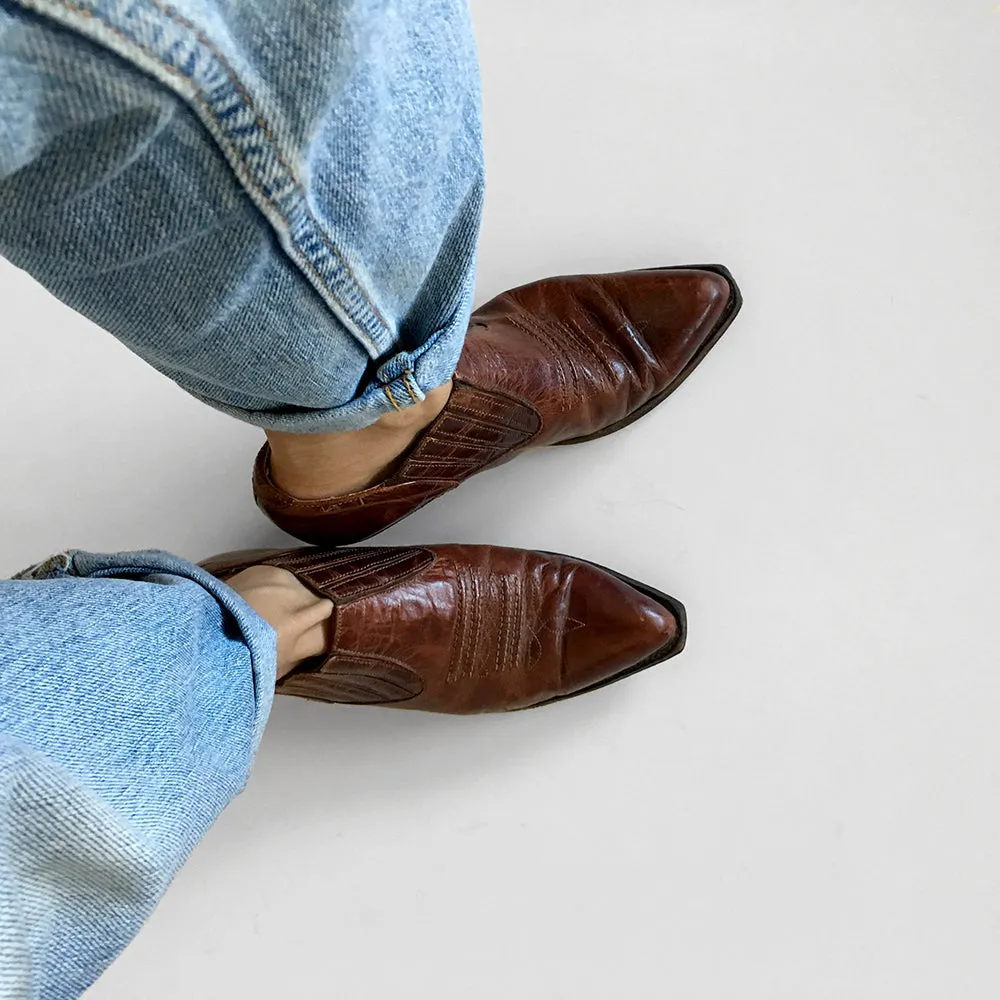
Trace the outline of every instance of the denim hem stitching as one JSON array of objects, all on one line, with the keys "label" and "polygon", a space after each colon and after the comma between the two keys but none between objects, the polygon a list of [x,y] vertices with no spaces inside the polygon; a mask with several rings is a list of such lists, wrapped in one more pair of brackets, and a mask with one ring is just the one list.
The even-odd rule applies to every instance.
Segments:
[{"label": "denim hem stitching", "polygon": [[176,11],[157,0],[147,0],[151,10],[136,3],[118,3],[120,25],[112,22],[108,11],[98,11],[73,0],[15,0],[20,6],[59,21],[129,60],[134,65],[149,72],[193,107],[232,167],[238,179],[277,232],[283,246],[338,317],[374,359],[380,356],[392,343],[391,328],[310,209],[304,187],[281,152],[271,126],[256,109],[252,99],[227,59],[203,32]]}]

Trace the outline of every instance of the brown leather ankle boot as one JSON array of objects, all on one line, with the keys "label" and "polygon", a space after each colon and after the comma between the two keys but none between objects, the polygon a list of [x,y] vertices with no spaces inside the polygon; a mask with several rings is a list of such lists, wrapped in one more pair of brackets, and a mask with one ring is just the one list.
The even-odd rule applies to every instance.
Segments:
[{"label": "brown leather ankle boot", "polygon": [[729,272],[716,265],[546,279],[505,293],[475,311],[455,376],[451,397],[441,415],[422,435],[394,474],[375,486],[351,494],[316,500],[298,500],[277,487],[270,478],[268,446],[259,453],[254,472],[254,491],[259,506],[280,527],[300,539],[319,544],[343,544],[362,540],[388,527],[482,470],[507,462],[528,447],[585,442],[626,427],[658,405],[690,375],[736,316],[742,300]]},{"label": "brown leather ankle boot", "polygon": [[499,547],[450,545],[429,547],[265,550],[218,555],[201,565],[222,580],[252,565],[265,564],[289,570],[306,586],[335,605],[327,656],[293,671],[278,683],[278,692],[328,702],[377,705],[461,714],[530,708],[595,690],[674,656],[684,647],[686,628],[683,605],[663,593],[595,565],[564,556]]}]

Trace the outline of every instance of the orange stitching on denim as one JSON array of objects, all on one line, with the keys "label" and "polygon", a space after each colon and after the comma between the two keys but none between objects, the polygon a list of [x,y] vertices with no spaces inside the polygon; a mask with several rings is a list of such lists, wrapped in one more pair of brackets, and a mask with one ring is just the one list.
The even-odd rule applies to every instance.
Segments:
[{"label": "orange stitching on denim", "polygon": [[399,405],[394,396],[389,385],[384,385],[383,389],[395,410],[399,411],[403,408]]},{"label": "orange stitching on denim", "polygon": [[337,249],[330,241],[308,207],[306,191],[280,152],[272,131],[263,117],[256,113],[251,99],[235,72],[223,54],[201,30],[172,7],[162,4],[157,0],[149,0],[151,5],[183,27],[194,33],[195,37],[210,50],[224,68],[227,75],[249,111],[255,115],[256,122],[273,148],[273,152],[306,205],[305,214],[314,226],[320,238],[342,266],[364,301],[383,325],[388,328],[388,323],[370,299]]},{"label": "orange stitching on denim", "polygon": [[410,370],[403,371],[402,377],[404,384],[414,404],[417,404],[421,401],[411,386],[412,376]]},{"label": "orange stitching on denim", "polygon": [[[305,203],[306,193],[282,155],[266,121],[256,113],[250,98],[235,72],[222,54],[201,31],[172,8],[162,6],[157,0],[149,0],[150,4],[166,16],[193,33],[207,47],[223,66],[228,77],[247,109],[255,116],[255,121],[271,145],[274,155],[288,175],[288,179]],[[88,19],[96,19],[110,32],[148,55],[165,71],[194,84],[193,79],[167,63],[153,49],[122,31],[96,12],[80,7],[71,0],[54,0],[65,9]],[[304,213],[323,243],[338,261],[365,303],[383,326],[388,330],[389,324],[372,302],[337,249],[330,241],[306,203]],[[230,141],[229,146],[251,174],[251,181],[291,231],[291,222],[265,190],[261,182],[252,176],[252,170],[234,145]],[[333,296],[333,289],[300,248],[303,261],[322,286]],[[198,92],[194,98],[218,125],[218,121],[211,104]]]}]

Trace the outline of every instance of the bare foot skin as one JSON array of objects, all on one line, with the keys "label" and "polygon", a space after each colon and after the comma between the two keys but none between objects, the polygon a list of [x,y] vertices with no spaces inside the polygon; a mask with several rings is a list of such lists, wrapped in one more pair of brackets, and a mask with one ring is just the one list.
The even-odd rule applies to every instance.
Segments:
[{"label": "bare foot skin", "polygon": [[442,412],[451,394],[452,382],[446,384],[428,393],[423,401],[407,408],[384,415],[375,424],[358,431],[320,434],[297,434],[268,430],[266,434],[271,448],[270,469],[272,479],[276,485],[294,497],[302,499],[318,499],[346,494],[369,487],[384,479],[421,434]]},{"label": "bare foot skin", "polygon": [[332,621],[334,607],[332,601],[320,597],[304,585],[289,571],[276,567],[262,565],[249,567],[226,580],[227,585],[240,594],[246,602],[274,628],[277,634],[277,680],[281,679],[305,661],[323,655],[329,647],[328,631]]}]

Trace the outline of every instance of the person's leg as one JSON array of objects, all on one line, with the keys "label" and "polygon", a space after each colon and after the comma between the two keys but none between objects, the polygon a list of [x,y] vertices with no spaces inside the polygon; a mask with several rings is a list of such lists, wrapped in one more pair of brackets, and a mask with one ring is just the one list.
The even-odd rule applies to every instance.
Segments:
[{"label": "person's leg", "polygon": [[170,8],[154,0],[0,0],[0,251],[209,404],[267,429],[269,442],[259,455],[253,482],[258,503],[275,522],[304,540],[326,544],[358,541],[388,526],[477,473],[537,446],[590,440],[627,426],[667,398],[704,359],[739,309],[739,293],[726,269],[708,266],[547,279],[503,294],[476,312],[468,332],[483,181],[478,74],[466,0],[339,0],[326,4],[287,0],[249,6],[225,0],[188,0]]},{"label": "person's leg", "polygon": [[685,645],[685,615],[678,601],[633,580],[566,556],[480,546],[438,546],[427,548],[261,551],[218,555],[198,567],[163,552],[59,555],[0,584],[0,996],[34,1000],[79,996],[135,935],[194,846],[247,779],[278,683],[281,693],[326,701],[459,713],[521,709],[585,693],[667,660]]},{"label": "person's leg", "polygon": [[168,8],[158,2],[0,0],[0,252],[203,401],[272,432],[275,476],[292,491],[348,491],[375,479],[442,409],[468,324],[483,186],[478,67],[464,0],[342,0],[325,4],[280,0],[263,6],[192,0]]},{"label": "person's leg", "polygon": [[301,585],[291,573],[270,567],[251,567],[224,584],[197,567],[164,553],[131,553],[102,556],[76,552],[59,556],[0,585],[0,997],[77,997],[130,940],[159,899],[185,857],[246,780],[270,709],[276,679],[325,649],[332,604]]},{"label": "person's leg", "polygon": [[384,415],[370,426],[357,431],[305,434],[267,430],[270,475],[289,495],[305,500],[317,499],[360,491],[381,482],[398,468],[400,460],[419,436],[440,416],[451,395],[452,384],[450,379],[446,384],[427,393],[424,400],[400,411]]},{"label": "person's leg", "polygon": [[607,568],[559,554],[479,545],[434,545],[421,547],[308,548],[224,553],[205,561],[202,567],[231,584],[270,568],[286,571],[313,595],[334,604],[322,654],[302,663],[281,680],[276,693],[329,702],[456,714],[509,711],[540,706],[602,688],[680,654],[686,642],[686,616],[682,604],[670,596]]}]

